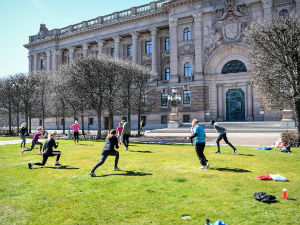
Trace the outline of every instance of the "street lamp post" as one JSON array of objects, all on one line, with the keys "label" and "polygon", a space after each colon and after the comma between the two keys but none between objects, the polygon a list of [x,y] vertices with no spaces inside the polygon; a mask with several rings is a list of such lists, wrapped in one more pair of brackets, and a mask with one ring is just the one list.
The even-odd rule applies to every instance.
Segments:
[{"label": "street lamp post", "polygon": [[173,87],[170,95],[168,95],[168,102],[171,106],[171,112],[169,114],[168,128],[178,128],[180,124],[179,125],[178,107],[179,103],[180,105],[181,100],[181,96],[177,94],[177,89],[174,87]]}]

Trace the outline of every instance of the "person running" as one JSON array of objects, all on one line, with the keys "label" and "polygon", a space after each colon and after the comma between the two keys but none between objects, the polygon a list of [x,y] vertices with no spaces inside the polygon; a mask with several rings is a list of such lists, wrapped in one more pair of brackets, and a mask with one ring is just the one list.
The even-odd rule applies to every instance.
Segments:
[{"label": "person running", "polygon": [[206,135],[204,129],[201,125],[197,124],[200,122],[196,119],[195,119],[192,121],[193,133],[190,137],[187,137],[187,140],[191,139],[192,141],[194,138],[196,152],[202,166],[201,169],[205,169],[209,168],[209,164],[204,154],[205,145],[205,141]]},{"label": "person running", "polygon": [[43,154],[43,159],[41,163],[40,162],[32,163],[28,163],[28,168],[31,169],[33,165],[44,166],[46,163],[49,157],[57,156],[56,157],[56,161],[55,166],[61,166],[61,164],[59,164],[59,160],[61,155],[61,152],[59,151],[53,151],[53,148],[57,149],[59,142],[55,142],[56,137],[56,133],[52,133],[49,138],[45,144],[46,145],[45,150]]},{"label": "person running", "polygon": [[74,131],[74,144],[76,144],[76,139],[77,141],[77,145],[79,141],[79,133],[80,127],[77,120],[76,120],[72,126],[69,128]]},{"label": "person running", "polygon": [[129,138],[131,134],[131,130],[129,122],[122,121],[123,125],[122,138],[123,136],[123,143],[126,148],[126,152],[128,150],[129,144]]},{"label": "person running", "polygon": [[122,135],[123,127],[122,121],[120,124],[119,122],[119,125],[117,129],[118,139],[119,139],[119,143],[121,143],[122,139]]},{"label": "person running", "polygon": [[94,177],[97,175],[94,173],[96,169],[104,163],[109,155],[115,156],[115,163],[114,170],[116,171],[120,171],[119,167],[118,169],[119,152],[114,148],[118,149],[119,148],[118,144],[117,131],[114,129],[112,129],[109,134],[106,138],[105,140],[105,144],[102,152],[100,161],[96,164],[90,172],[90,174],[93,178]]},{"label": "person running", "polygon": [[216,122],[213,120],[210,121],[210,122],[214,127],[216,130],[216,131],[219,135],[216,141],[218,149],[218,151],[214,153],[219,154],[220,154],[220,146],[219,142],[223,139],[227,145],[228,145],[234,150],[234,154],[237,154],[237,149],[228,141],[226,132],[226,128],[225,128],[221,126]]},{"label": "person running", "polygon": [[42,132],[43,130],[40,126],[37,130],[37,132],[35,134],[33,140],[32,138],[31,148],[25,150],[21,150],[21,152],[22,156],[24,152],[27,151],[32,151],[34,149],[35,145],[40,145],[40,154],[42,154],[42,149],[43,145],[42,143],[38,141],[40,137],[45,138],[47,136],[47,132],[46,131],[44,135],[42,135]]},{"label": "person running", "polygon": [[22,123],[21,128],[19,134],[19,135],[22,140],[20,147],[22,148],[23,146],[25,149],[26,145],[26,138],[25,136],[28,130],[27,128],[27,124],[26,123]]}]

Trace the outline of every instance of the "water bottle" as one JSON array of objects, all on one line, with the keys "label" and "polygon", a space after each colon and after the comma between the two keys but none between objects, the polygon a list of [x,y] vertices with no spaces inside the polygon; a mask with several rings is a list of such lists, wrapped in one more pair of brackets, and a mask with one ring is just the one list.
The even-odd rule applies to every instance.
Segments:
[{"label": "water bottle", "polygon": [[287,198],[287,189],[285,187],[283,190],[283,197],[282,198],[286,200]]}]

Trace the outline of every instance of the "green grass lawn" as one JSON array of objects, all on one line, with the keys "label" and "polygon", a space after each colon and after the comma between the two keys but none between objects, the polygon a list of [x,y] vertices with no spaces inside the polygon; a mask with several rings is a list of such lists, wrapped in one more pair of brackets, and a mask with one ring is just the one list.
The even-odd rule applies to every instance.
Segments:
[{"label": "green grass lawn", "polygon": [[17,140],[21,140],[21,138],[17,137],[12,137],[6,136],[8,137],[2,136],[0,136],[0,141],[6,141]]},{"label": "green grass lawn", "polygon": [[[299,224],[300,157],[300,149],[292,149],[293,153],[289,154],[282,153],[277,150],[263,152],[257,150],[253,147],[239,147],[239,155],[233,155],[232,150],[227,147],[222,147],[222,154],[215,155],[215,146],[207,146],[205,152],[211,164],[211,170],[201,170],[194,148],[190,146],[133,144],[127,153],[121,146],[119,166],[122,172],[113,172],[113,165],[114,157],[109,157],[105,164],[96,171],[98,177],[92,178],[87,174],[98,160],[103,146],[103,142],[96,142],[86,141],[76,146],[70,141],[61,141],[60,149],[62,152],[61,163],[66,167],[54,168],[55,158],[50,158],[44,169],[36,166],[31,170],[27,168],[27,163],[41,161],[41,157],[36,149],[21,156],[17,145],[0,146],[0,224],[140,224],[204,224],[205,219],[209,217],[213,222],[219,219],[230,225],[248,225]],[[270,205],[259,202],[253,199],[253,193],[262,191],[274,195],[278,198],[279,202]],[[290,182],[262,181],[256,180],[256,176],[267,173],[278,173],[287,177]],[[281,200],[282,188],[287,188],[289,200]],[[191,220],[182,220],[181,215],[191,215]]]}]

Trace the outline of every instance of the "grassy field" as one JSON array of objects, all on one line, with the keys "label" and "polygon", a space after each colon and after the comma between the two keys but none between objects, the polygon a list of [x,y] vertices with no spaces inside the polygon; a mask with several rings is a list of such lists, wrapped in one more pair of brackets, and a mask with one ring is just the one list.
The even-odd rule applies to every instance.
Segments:
[{"label": "grassy field", "polygon": [[[230,225],[248,225],[299,224],[300,157],[300,149],[292,149],[292,154],[281,153],[277,150],[263,152],[257,150],[253,147],[239,147],[239,155],[234,155],[228,147],[222,147],[222,154],[218,155],[214,154],[216,146],[208,146],[205,151],[207,157],[212,165],[210,170],[201,170],[194,148],[190,146],[133,144],[127,153],[121,146],[119,167],[123,170],[119,172],[113,172],[113,165],[114,157],[109,157],[105,164],[96,171],[98,177],[92,178],[87,174],[99,159],[103,143],[87,141],[75,146],[72,141],[62,141],[59,148],[62,152],[61,162],[64,166],[54,168],[55,158],[50,158],[44,168],[35,167],[31,170],[27,168],[27,163],[41,161],[41,157],[36,149],[21,156],[17,145],[0,146],[0,224],[140,224],[204,224],[205,219],[209,217],[213,222],[219,219]],[[270,205],[259,202],[253,199],[253,193],[262,191],[276,196],[280,202]],[[290,182],[262,181],[255,180],[255,176],[267,173],[279,173],[287,177]],[[282,188],[287,188],[289,200],[281,200]],[[181,215],[191,215],[191,220],[182,220]]]},{"label": "grassy field", "polygon": [[[21,140],[21,138],[17,137],[10,137],[0,136],[0,141],[6,141],[17,140]],[[28,137],[27,140],[29,140]]]}]

